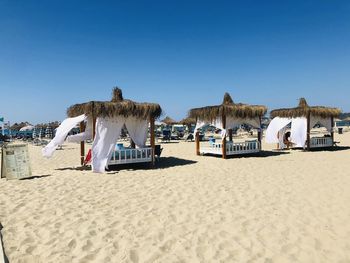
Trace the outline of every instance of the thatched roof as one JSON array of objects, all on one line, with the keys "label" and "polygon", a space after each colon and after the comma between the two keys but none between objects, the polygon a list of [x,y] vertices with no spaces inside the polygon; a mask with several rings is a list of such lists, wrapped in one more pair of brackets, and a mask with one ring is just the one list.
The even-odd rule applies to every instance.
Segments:
[{"label": "thatched roof", "polygon": [[184,124],[182,125],[187,125],[196,124],[196,119],[194,118],[188,117],[183,119],[178,123]]},{"label": "thatched roof", "polygon": [[336,108],[332,108],[321,106],[309,106],[306,101],[304,97],[299,100],[299,104],[297,107],[293,108],[285,108],[273,110],[270,114],[272,118],[275,117],[283,117],[287,118],[298,117],[306,117],[309,113],[313,116],[315,116],[325,118],[334,117],[338,117],[341,112],[340,109]]},{"label": "thatched roof", "polygon": [[124,99],[122,94],[122,90],[116,87],[113,90],[112,97],[111,101],[91,101],[86,103],[76,104],[72,106],[67,109],[67,115],[70,117],[75,117],[80,115],[85,114],[89,116],[102,117],[108,117],[125,116],[123,117],[133,116],[141,118],[147,118],[152,117],[157,118],[162,114],[162,110],[159,104],[151,103],[140,103],[129,100]]},{"label": "thatched roof", "polygon": [[162,120],[160,121],[168,125],[177,124],[178,122],[171,118],[172,117],[167,116]]},{"label": "thatched roof", "polygon": [[225,93],[222,104],[221,105],[209,106],[198,108],[191,109],[189,113],[189,117],[194,118],[198,118],[204,120],[208,120],[210,121],[219,117],[223,115],[240,118],[247,118],[262,117],[266,113],[267,109],[265,106],[259,105],[251,105],[239,103],[234,103],[229,93]]}]

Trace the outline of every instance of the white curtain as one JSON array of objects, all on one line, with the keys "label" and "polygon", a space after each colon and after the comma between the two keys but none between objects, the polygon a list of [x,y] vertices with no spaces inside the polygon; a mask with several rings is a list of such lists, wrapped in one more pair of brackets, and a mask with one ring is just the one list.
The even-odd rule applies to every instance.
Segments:
[{"label": "white curtain", "polygon": [[194,130],[194,135],[196,134],[198,130],[208,124],[209,124],[208,122],[200,120],[201,119],[198,119]]},{"label": "white curtain", "polygon": [[272,119],[266,131],[265,142],[268,143],[279,143],[278,132],[290,123],[292,120],[288,118],[286,118],[274,117],[276,118]]},{"label": "white curtain", "polygon": [[331,118],[323,118],[319,117],[311,116],[310,122],[310,126],[311,130],[316,124],[319,124],[326,128],[328,132],[331,132],[332,128]]},{"label": "white curtain", "polygon": [[221,117],[219,117],[214,120],[210,121],[197,120],[196,126],[194,130],[194,133],[195,135],[198,130],[199,129],[207,125],[212,125],[217,128],[221,130],[221,136],[223,139],[226,135],[226,129],[223,128],[223,126],[222,122]]},{"label": "white curtain", "polygon": [[45,146],[42,150],[42,153],[44,157],[50,158],[59,145],[63,144],[64,141],[67,135],[71,129],[72,129],[79,123],[86,120],[87,116],[83,114],[83,115],[78,116],[73,118],[69,118],[65,119],[57,129],[56,132],[55,137],[51,140],[49,144]]},{"label": "white curtain", "polygon": [[66,142],[72,142],[76,143],[81,142],[87,140],[91,140],[92,138],[92,118],[88,118],[86,124],[85,131],[78,134],[68,136],[66,140],[68,141]]},{"label": "white curtain", "polygon": [[120,135],[121,130],[126,120],[122,117],[118,118],[97,118],[96,125],[96,133],[94,141],[92,147],[92,171],[95,172],[104,173],[106,165],[113,152],[115,147],[115,144]]},{"label": "white curtain", "polygon": [[299,118],[294,118],[292,119],[291,132],[291,142],[295,144],[296,144],[297,147],[305,147],[305,143],[307,138],[307,120],[305,117],[301,117]]},{"label": "white curtain", "polygon": [[145,146],[147,138],[148,128],[148,120],[136,118],[134,117],[130,117],[126,119],[125,123],[126,127],[131,139],[132,139],[137,147],[141,148]]},{"label": "white curtain", "polygon": [[226,129],[223,128],[222,118],[220,117],[217,118],[211,122],[212,125],[221,130],[221,136],[223,139],[226,135]]}]

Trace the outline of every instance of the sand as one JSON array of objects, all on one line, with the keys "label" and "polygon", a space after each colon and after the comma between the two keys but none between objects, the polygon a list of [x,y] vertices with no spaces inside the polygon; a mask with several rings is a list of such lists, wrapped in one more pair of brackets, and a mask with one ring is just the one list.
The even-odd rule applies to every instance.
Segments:
[{"label": "sand", "polygon": [[[10,262],[200,262],[350,262],[350,172],[348,166],[350,155],[350,132],[342,135],[336,134],[336,140],[341,142],[342,148],[336,151],[303,152],[298,150],[281,152],[266,152],[260,156],[247,158],[234,158],[227,160],[211,157],[195,156],[195,144],[190,142],[163,144],[162,159],[158,169],[128,169],[102,174],[95,174],[88,170],[77,169],[79,162],[79,145],[67,144],[51,160],[42,159],[39,146],[30,146],[33,175],[39,176],[29,180],[0,180],[0,221],[3,226],[4,247]],[[263,145],[264,149],[270,149],[275,145]]]}]

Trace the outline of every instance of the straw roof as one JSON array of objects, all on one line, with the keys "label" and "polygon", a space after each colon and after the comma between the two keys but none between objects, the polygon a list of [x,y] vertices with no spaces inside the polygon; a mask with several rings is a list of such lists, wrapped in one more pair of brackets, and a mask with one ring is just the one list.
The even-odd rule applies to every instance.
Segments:
[{"label": "straw roof", "polygon": [[132,116],[142,118],[147,118],[152,117],[157,118],[162,114],[162,110],[159,104],[151,103],[140,103],[129,100],[123,98],[122,90],[117,87],[113,89],[112,97],[111,101],[91,101],[86,103],[76,104],[72,106],[67,109],[67,115],[70,117],[75,117],[80,115],[85,114],[89,116],[102,117],[111,117],[122,116],[127,117]]},{"label": "straw roof", "polygon": [[266,113],[267,109],[265,106],[259,105],[251,105],[239,103],[234,103],[229,93],[225,93],[222,104],[221,105],[209,106],[198,108],[191,109],[189,113],[189,117],[194,118],[198,118],[204,120],[208,120],[210,121],[219,117],[223,115],[240,118],[248,118],[261,117]]},{"label": "straw roof", "polygon": [[341,112],[338,108],[332,108],[321,106],[309,106],[307,103],[305,98],[300,98],[298,107],[293,108],[285,108],[273,110],[270,114],[272,118],[275,117],[283,117],[287,118],[298,117],[306,117],[309,113],[314,116],[325,118],[336,117],[338,117]]},{"label": "straw roof", "polygon": [[160,121],[168,125],[170,125],[178,123],[178,122],[171,118],[172,117],[167,116],[162,120]]},{"label": "straw roof", "polygon": [[32,125],[29,125],[25,126],[19,129],[19,131],[30,131],[34,129],[34,126]]},{"label": "straw roof", "polygon": [[181,124],[186,125],[196,124],[196,119],[194,118],[189,117],[182,119],[180,122]]}]

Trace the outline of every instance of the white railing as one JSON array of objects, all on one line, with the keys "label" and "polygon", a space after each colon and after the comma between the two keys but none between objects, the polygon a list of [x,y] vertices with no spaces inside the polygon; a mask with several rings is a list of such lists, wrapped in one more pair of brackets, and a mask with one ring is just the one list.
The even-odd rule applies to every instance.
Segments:
[{"label": "white railing", "polygon": [[146,148],[128,149],[119,150],[115,150],[112,155],[111,159],[109,160],[108,165],[121,164],[138,163],[147,162],[151,162],[152,160],[152,150],[151,146]]},{"label": "white railing", "polygon": [[[235,155],[244,154],[255,153],[260,151],[260,143],[257,141],[246,141],[244,142],[239,142],[235,143],[229,142],[226,143],[226,154],[229,155]],[[206,146],[201,147],[200,152],[204,154],[209,154],[222,155],[222,143],[213,143],[212,145]]]},{"label": "white railing", "polygon": [[244,141],[246,142],[241,142],[237,143],[229,144],[226,145],[226,149],[227,155],[244,154],[259,152],[260,150],[260,145],[258,141]]},{"label": "white railing", "polygon": [[312,148],[325,147],[329,147],[333,146],[333,144],[332,137],[312,137],[310,141],[310,147]]}]

